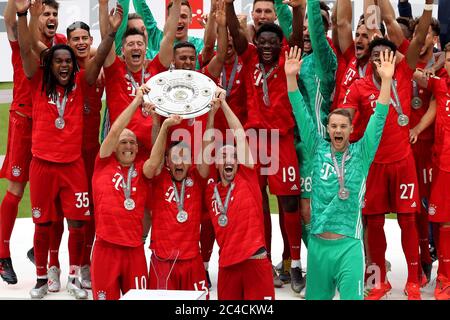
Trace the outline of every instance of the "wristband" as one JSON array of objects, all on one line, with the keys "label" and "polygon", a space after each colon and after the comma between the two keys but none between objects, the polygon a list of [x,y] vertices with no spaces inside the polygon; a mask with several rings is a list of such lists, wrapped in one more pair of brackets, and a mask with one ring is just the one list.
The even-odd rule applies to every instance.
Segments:
[{"label": "wristband", "polygon": [[23,12],[18,12],[16,13],[17,17],[27,16],[28,12],[28,10],[27,10]]},{"label": "wristband", "polygon": [[110,37],[114,39],[116,35],[117,32],[111,32],[109,35]]},{"label": "wristband", "polygon": [[424,9],[424,11],[432,11],[433,9],[433,4],[425,4]]}]

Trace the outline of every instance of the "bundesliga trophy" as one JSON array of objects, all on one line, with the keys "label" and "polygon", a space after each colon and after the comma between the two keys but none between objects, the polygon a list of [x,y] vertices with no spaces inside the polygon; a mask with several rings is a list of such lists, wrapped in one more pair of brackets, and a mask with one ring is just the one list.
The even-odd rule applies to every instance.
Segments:
[{"label": "bundesliga trophy", "polygon": [[216,85],[212,79],[196,71],[184,70],[170,70],[158,74],[149,79],[146,85],[152,90],[146,95],[144,95],[144,101],[154,103],[156,113],[162,116],[167,117],[173,114],[179,115],[184,119],[190,119],[201,116],[209,111],[211,107],[210,103],[214,96],[216,89]]}]

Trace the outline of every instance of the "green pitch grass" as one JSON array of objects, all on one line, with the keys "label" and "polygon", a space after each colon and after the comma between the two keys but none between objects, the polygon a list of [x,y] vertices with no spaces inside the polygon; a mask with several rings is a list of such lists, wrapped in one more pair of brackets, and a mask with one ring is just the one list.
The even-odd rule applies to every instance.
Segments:
[{"label": "green pitch grass", "polygon": [[11,82],[0,82],[0,90],[8,89],[12,89],[13,87],[13,83]]}]

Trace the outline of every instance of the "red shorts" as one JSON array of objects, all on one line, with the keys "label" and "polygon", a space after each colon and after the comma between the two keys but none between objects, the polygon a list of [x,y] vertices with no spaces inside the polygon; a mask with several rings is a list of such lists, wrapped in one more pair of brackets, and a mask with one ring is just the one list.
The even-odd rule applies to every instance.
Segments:
[{"label": "red shorts", "polygon": [[428,217],[430,222],[450,222],[450,189],[449,185],[450,179],[450,172],[444,171],[434,166],[433,173],[434,173],[432,186],[431,187],[431,195],[428,213]]},{"label": "red shorts", "polygon": [[150,261],[149,280],[149,289],[178,290],[188,290],[205,291],[209,293],[207,286],[206,273],[200,253],[196,258],[185,260],[163,260],[158,258],[152,253]]},{"label": "red shorts", "polygon": [[64,217],[71,220],[83,220],[85,221],[90,219],[88,186],[85,171],[83,159],[81,157],[77,160],[68,164],[49,162],[33,157],[30,167],[30,196],[31,200],[33,223],[45,223],[51,221],[59,221],[58,212],[56,204],[59,201]]},{"label": "red shorts", "polygon": [[260,177],[259,181],[261,188],[269,184],[270,193],[274,195],[300,195],[300,177],[298,160],[294,143],[294,136],[291,131],[287,134],[279,137],[279,140],[273,145],[270,137],[263,139],[261,134],[258,135],[257,150],[254,147],[255,144],[250,137],[249,142],[253,157],[257,162],[257,167]]},{"label": "red shorts", "polygon": [[372,214],[395,213],[415,213],[419,211],[420,202],[419,199],[417,178],[414,159],[412,153],[408,157],[396,162],[386,164],[372,163],[369,172],[366,185],[365,201],[363,209],[363,214],[368,215]]},{"label": "red shorts", "polygon": [[412,149],[415,160],[419,191],[420,200],[422,201],[424,197],[429,201],[431,187],[432,171],[432,151],[431,151],[434,141],[432,140],[417,140],[417,142],[412,145]]},{"label": "red shorts", "polygon": [[248,259],[240,263],[226,267],[219,267],[218,278],[218,300],[275,300],[275,292],[273,283],[271,262],[266,258],[264,259]]},{"label": "red shorts", "polygon": [[31,149],[32,118],[21,116],[14,111],[10,111],[9,119],[8,140],[6,153],[3,165],[0,171],[0,178],[6,178],[11,181],[18,182],[27,182],[29,179],[29,168],[32,156]]},{"label": "red shorts", "polygon": [[117,245],[98,239],[94,243],[91,268],[92,282],[92,292],[94,300],[119,300],[121,293],[124,294],[131,289],[147,289],[147,267],[145,254],[143,245],[136,247],[127,247]]}]

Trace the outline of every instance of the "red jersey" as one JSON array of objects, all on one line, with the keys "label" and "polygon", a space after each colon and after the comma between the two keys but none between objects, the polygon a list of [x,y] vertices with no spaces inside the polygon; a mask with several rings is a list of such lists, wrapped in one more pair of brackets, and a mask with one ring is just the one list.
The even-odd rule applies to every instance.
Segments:
[{"label": "red jersey", "polygon": [[[63,129],[58,129],[55,124],[55,121],[59,116],[56,103],[53,98],[46,95],[45,90],[41,91],[43,78],[43,69],[38,69],[31,81],[31,87],[36,89],[32,91],[32,99],[33,109],[32,116],[33,120],[32,141],[32,155],[43,160],[59,163],[69,163],[75,161],[81,156],[81,152],[83,125],[83,115],[84,95],[86,91],[86,84],[83,70],[75,74],[75,86],[68,95],[64,115],[65,125]],[[64,94],[64,88],[58,85],[56,89],[58,93],[58,99],[62,102]]]},{"label": "red jersey", "polygon": [[[136,90],[128,74],[125,62],[117,56],[114,62],[111,66],[104,68],[105,77],[106,99],[111,123],[113,123],[126,107],[131,103],[135,96]],[[133,116],[127,128],[133,131],[137,137],[140,147],[142,146],[147,150],[141,150],[143,155],[151,150],[151,135],[152,121],[151,116],[144,115],[141,110],[137,110]],[[158,54],[154,59],[149,62],[145,70],[143,80],[141,70],[135,73],[130,72],[135,82],[139,85],[146,82],[153,76],[167,69],[160,62]]]},{"label": "red jersey", "polygon": [[223,205],[225,202],[226,196],[230,186],[225,187],[220,183],[213,183],[208,185],[205,195],[205,202],[209,212],[215,231],[216,240],[220,248],[219,259],[219,267],[227,267],[239,263],[251,257],[260,248],[265,247],[263,213],[261,192],[255,192],[255,188],[258,184],[258,179],[257,170],[248,168],[240,164],[234,180],[235,185],[233,190],[232,190],[227,212],[228,224],[224,227],[219,226],[218,221],[220,214],[217,203],[214,196],[214,186],[217,186],[221,199]]},{"label": "red jersey", "polygon": [[[410,128],[414,128],[420,121],[427,111],[429,107],[430,101],[432,94],[429,90],[422,88],[417,84],[413,81],[412,98],[413,100],[416,95],[422,102],[422,107],[415,109],[411,106]],[[432,124],[427,128],[423,131],[422,131],[418,137],[418,139],[423,140],[430,140],[434,139],[434,125]],[[427,63],[420,62],[417,64],[417,68],[424,69],[427,65]]]},{"label": "red jersey", "polygon": [[439,169],[450,173],[450,89],[450,78],[448,76],[438,79],[430,78],[428,87],[436,98],[437,105],[436,107],[435,130],[435,138],[433,148],[433,162]]},{"label": "red jersey", "polygon": [[87,90],[84,101],[83,116],[84,121],[83,134],[83,150],[90,150],[99,148],[99,136],[101,116],[102,102],[102,98],[104,90],[104,86],[90,85],[92,86],[87,85]]},{"label": "red jersey", "polygon": [[143,175],[143,161],[136,162],[134,170],[137,173],[132,175],[131,184],[131,193],[130,198],[134,200],[136,207],[132,210],[127,210],[124,205],[125,197],[122,185],[123,181],[127,182],[129,167],[123,167],[117,160],[114,153],[110,156],[105,158],[101,158],[97,155],[92,183],[93,189],[93,198],[95,209],[95,214],[96,236],[105,241],[122,246],[135,247],[142,245],[143,225],[144,210],[146,202],[149,180]]},{"label": "red jersey", "polygon": [[335,90],[332,97],[332,104],[330,110],[330,112],[334,110],[338,107],[339,98],[341,94],[341,84],[345,75],[346,75],[348,62],[347,61],[344,56],[340,50],[337,50],[336,53],[337,60],[336,81]]},{"label": "red jersey", "polygon": [[[223,89],[227,90],[228,94],[226,100],[234,114],[237,116],[243,126],[245,126],[247,119],[247,107],[246,103],[247,99],[247,93],[245,85],[245,77],[242,71],[246,60],[247,60],[249,51],[247,50],[243,55],[239,56],[236,55],[235,61],[229,64],[225,64],[220,79],[220,84]],[[221,131],[225,135],[225,130],[229,128],[228,124],[223,112],[220,108],[215,115],[214,123],[214,127]]]},{"label": "red jersey", "polygon": [[266,106],[263,99],[264,95],[263,88],[263,75],[259,67],[260,64],[257,49],[253,44],[249,44],[246,55],[248,58],[244,60],[244,67],[242,72],[247,90],[247,122],[244,128],[279,129],[281,136],[286,134],[295,126],[295,122],[287,92],[287,85],[286,76],[284,70],[285,53],[290,47],[283,47],[280,53],[279,60],[270,70],[266,70],[268,92],[270,105]]},{"label": "red jersey", "polygon": [[[160,174],[152,179],[153,204],[152,213],[152,227],[150,248],[152,249],[158,258],[167,259],[176,259],[180,260],[191,259],[200,254],[199,242],[200,240],[200,226],[202,215],[202,197],[207,179],[202,178],[195,167],[189,169],[185,184],[184,209],[187,213],[188,217],[186,221],[182,223],[177,221],[178,208],[176,203],[175,194],[172,177],[168,168],[164,168]],[[182,182],[176,182],[178,195],[181,197]]]},{"label": "red jersey", "polygon": [[[357,122],[353,121],[354,128],[353,137],[350,138],[352,142],[359,140],[363,135],[370,117],[374,112],[379,93],[379,89],[374,82],[373,73],[361,79],[355,81],[348,90],[343,103],[342,108],[351,108],[356,110],[361,114]],[[391,103],[382,137],[375,156],[374,162],[379,163],[390,163],[401,160],[407,157],[411,151],[409,140],[409,125],[401,127],[398,123],[398,115]],[[405,58],[396,66],[393,83],[397,90],[403,113],[410,118],[411,110],[412,76],[414,72],[408,65]],[[395,95],[391,91],[391,102]]]},{"label": "red jersey", "polygon": [[29,117],[33,116],[32,115],[31,100],[31,89],[30,82],[25,75],[21,58],[20,53],[20,49],[18,41],[9,41],[12,51],[12,57],[11,59],[14,72],[13,75],[13,80],[14,84],[13,91],[13,100],[11,105],[10,110],[19,112]]}]

